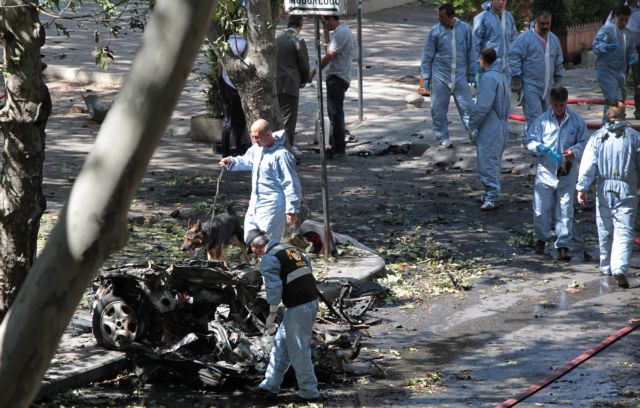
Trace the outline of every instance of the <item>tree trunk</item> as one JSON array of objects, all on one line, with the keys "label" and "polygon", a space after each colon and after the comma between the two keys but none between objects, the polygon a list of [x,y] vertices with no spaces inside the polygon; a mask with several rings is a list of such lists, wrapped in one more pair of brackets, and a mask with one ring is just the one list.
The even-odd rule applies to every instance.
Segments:
[{"label": "tree trunk", "polygon": [[127,212],[153,152],[160,140],[186,81],[211,19],[216,2],[209,0],[157,0],[151,20],[145,31],[142,44],[122,91],[107,115],[91,152],[72,189],[69,200],[52,232],[42,253],[36,261],[0,328],[0,407],[27,407],[36,395],[43,375],[55,351],[59,340],[87,286],[104,259],[124,245],[127,238]]},{"label": "tree trunk", "polygon": [[[280,0],[248,0],[247,5],[247,48],[245,54],[241,57],[236,57],[227,53],[223,55],[220,50],[216,51],[231,80],[236,87],[240,95],[247,122],[249,126],[258,119],[266,119],[274,130],[282,129],[282,122],[277,98],[276,83],[276,51],[275,34],[279,20]],[[208,36],[209,42],[213,45],[220,32],[214,24],[212,24]]]},{"label": "tree trunk", "polygon": [[45,40],[44,29],[40,24],[35,1],[0,0],[0,38],[4,47],[6,98],[6,104],[0,112],[0,127],[4,135],[3,163],[0,176],[0,321],[9,308],[33,263],[37,247],[37,237],[41,216],[46,206],[46,202],[42,189],[45,137],[45,126],[51,111],[51,101],[48,89],[42,80],[40,50]]},{"label": "tree trunk", "polygon": [[[237,57],[229,53],[224,54],[219,50],[213,49],[227,71],[230,78],[236,87],[240,95],[246,119],[249,126],[257,119],[265,119],[270,123],[273,130],[281,130],[283,125],[277,96],[276,81],[277,68],[276,63],[277,46],[275,39],[277,26],[280,18],[281,0],[262,1],[258,0],[249,0],[247,4],[247,51],[243,57]],[[301,208],[298,220],[295,224],[287,224],[285,231],[285,241],[293,241],[297,236],[298,228],[303,221],[311,216],[311,212],[303,198],[301,204]],[[210,43],[214,45],[221,32],[213,22],[207,35]],[[289,141],[285,139],[286,148],[290,148]]]}]

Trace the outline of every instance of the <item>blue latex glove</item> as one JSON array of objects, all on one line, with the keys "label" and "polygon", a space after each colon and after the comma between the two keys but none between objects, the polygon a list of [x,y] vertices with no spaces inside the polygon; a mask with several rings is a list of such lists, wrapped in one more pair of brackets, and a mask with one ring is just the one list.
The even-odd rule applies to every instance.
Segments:
[{"label": "blue latex glove", "polygon": [[636,54],[632,54],[629,59],[629,65],[636,65],[638,62],[638,55]]},{"label": "blue latex glove", "polygon": [[618,49],[618,45],[614,43],[610,44],[605,44],[604,48],[606,52],[614,51]]},{"label": "blue latex glove", "polygon": [[541,154],[545,154],[551,157],[552,160],[558,164],[562,161],[562,155],[552,150],[552,149],[545,145],[541,144],[539,144],[536,148],[537,152]]},{"label": "blue latex glove", "polygon": [[430,92],[430,80],[429,78],[425,78],[424,85],[424,89],[426,92]]},{"label": "blue latex glove", "polygon": [[537,152],[543,154],[545,154],[551,151],[551,150],[548,146],[541,144],[539,144],[536,148]]}]

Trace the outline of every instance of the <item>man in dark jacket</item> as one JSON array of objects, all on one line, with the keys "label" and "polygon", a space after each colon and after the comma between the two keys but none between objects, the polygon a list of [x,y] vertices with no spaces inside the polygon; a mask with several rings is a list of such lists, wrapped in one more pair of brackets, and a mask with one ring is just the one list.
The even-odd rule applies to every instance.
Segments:
[{"label": "man in dark jacket", "polygon": [[277,48],[277,92],[278,100],[289,144],[293,147],[295,131],[298,113],[299,95],[299,89],[304,87],[309,77],[309,62],[306,44],[304,40],[298,37],[299,32],[302,28],[303,16],[291,15],[288,20],[288,28],[276,38]]}]

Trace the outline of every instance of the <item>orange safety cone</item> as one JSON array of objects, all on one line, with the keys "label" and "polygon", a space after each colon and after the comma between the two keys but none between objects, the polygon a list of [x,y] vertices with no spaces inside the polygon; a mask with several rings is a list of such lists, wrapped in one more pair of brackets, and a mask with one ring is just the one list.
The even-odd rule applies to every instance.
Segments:
[{"label": "orange safety cone", "polygon": [[[430,96],[430,91],[426,91],[424,88],[425,81],[421,74],[420,77],[420,86],[418,92],[420,95],[425,96]],[[430,84],[431,86],[431,82],[430,80]]]}]

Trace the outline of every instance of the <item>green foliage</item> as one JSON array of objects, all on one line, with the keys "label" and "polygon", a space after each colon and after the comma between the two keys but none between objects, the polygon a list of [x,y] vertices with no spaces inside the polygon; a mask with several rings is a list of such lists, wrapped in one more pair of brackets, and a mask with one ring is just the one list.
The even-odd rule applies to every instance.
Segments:
[{"label": "green foliage", "polygon": [[51,10],[59,11],[60,9],[59,4],[59,0],[41,0],[39,6],[44,9]]},{"label": "green foliage", "polygon": [[620,2],[616,0],[604,0],[597,2],[582,0],[565,0],[567,4],[567,8],[571,11],[569,24],[576,24],[586,22],[591,22],[595,20],[605,20],[612,9],[619,5]]},{"label": "green foliage", "polygon": [[530,8],[532,19],[538,11],[545,10],[552,14],[552,23],[551,30],[557,33],[560,27],[566,27],[567,23],[570,19],[569,12],[566,5],[566,1],[562,0],[561,1],[553,0],[533,0],[530,5]]},{"label": "green foliage", "polygon": [[519,0],[517,1],[511,1],[507,2],[507,6],[514,18],[517,29],[521,31],[527,28],[530,22],[530,16],[528,8],[529,0]]},{"label": "green foliage", "polygon": [[537,239],[536,238],[532,224],[524,224],[524,228],[520,229],[516,228],[510,228],[509,230],[513,235],[507,240],[507,244],[512,247],[523,248],[533,248]]},{"label": "green foliage", "polygon": [[55,25],[58,35],[62,34],[63,35],[67,37],[70,37],[70,33],[69,32],[65,26],[56,22]]},{"label": "green foliage", "polygon": [[227,38],[234,33],[243,35],[245,30],[247,21],[246,10],[242,5],[242,0],[219,0],[214,15],[214,21],[218,29],[218,37],[212,45],[223,54],[229,52],[230,48],[227,42]]},{"label": "green foliage", "polygon": [[613,8],[620,3],[616,0],[604,0],[597,2],[586,0],[533,0],[529,8],[533,16],[539,11],[544,10],[549,11],[552,15],[552,31],[557,32],[563,28],[571,25],[596,21],[605,19]]},{"label": "green foliage", "polygon": [[446,4],[452,4],[455,8],[457,16],[461,19],[470,23],[472,23],[475,15],[481,11],[481,5],[483,2],[483,0],[436,0],[435,2],[438,6]]},{"label": "green foliage", "polygon": [[377,250],[378,254],[384,257],[387,264],[387,275],[381,280],[389,289],[389,296],[384,300],[387,304],[411,302],[448,293],[455,293],[461,289],[467,289],[472,286],[472,282],[482,275],[488,269],[487,265],[479,263],[477,259],[466,259],[452,246],[435,241],[429,231],[423,231],[418,227],[411,231],[406,231],[400,235],[388,238]]},{"label": "green foliage", "polygon": [[[88,9],[79,9],[82,4],[82,0],[68,0],[64,2],[57,0],[40,0],[38,8],[42,13],[41,20],[45,27],[50,26],[55,27],[59,35],[70,37],[71,32],[67,26],[74,23],[79,31],[88,31],[88,24],[95,25],[91,33],[95,42],[100,43],[105,38],[107,44],[98,44],[92,53],[97,64],[105,70],[114,59],[114,51],[108,47],[110,38],[116,38],[123,30],[128,29],[132,31],[143,30],[146,24],[155,4],[155,0],[95,0],[94,4],[100,7],[97,13],[93,7],[87,14],[78,13],[78,10],[84,11]],[[104,29],[108,30],[108,35],[104,35]],[[100,30],[103,29],[102,35]]]},{"label": "green foliage", "polygon": [[109,48],[110,47],[103,47],[97,46],[92,53],[93,58],[94,56],[95,63],[103,69],[107,69],[109,65],[113,62],[114,58],[113,54]]},{"label": "green foliage", "polygon": [[222,99],[220,85],[218,79],[218,65],[219,63],[216,51],[220,54],[224,55],[231,51],[227,39],[233,34],[243,35],[245,31],[247,19],[246,10],[242,5],[242,0],[219,0],[217,4],[213,19],[217,28],[218,36],[213,43],[205,46],[205,57],[210,65],[208,74],[206,75],[207,85],[205,90],[206,96],[206,106],[208,115],[215,118],[223,117]]},{"label": "green foliage", "polygon": [[171,175],[163,181],[167,186],[176,187],[199,187],[203,186],[212,185],[215,181],[212,177],[208,176],[196,175],[181,175],[177,173],[171,173]]},{"label": "green foliage", "polygon": [[[552,14],[552,30],[556,32],[562,27],[599,20],[604,20],[613,8],[617,6],[620,2],[616,0],[604,0],[597,2],[590,0],[512,0],[507,3],[507,8],[513,16],[519,30],[524,29],[538,11],[545,10]],[[443,4],[453,4],[456,10],[456,14],[463,20],[472,23],[474,18],[481,10],[481,5],[487,0],[436,0],[435,3],[439,6]]]},{"label": "green foliage", "polygon": [[443,382],[444,376],[439,372],[433,371],[435,372],[427,372],[424,376],[407,379],[405,381],[405,387],[410,388],[413,392],[420,393],[427,393],[432,394],[445,389]]},{"label": "green foliage", "polygon": [[[436,4],[439,6],[443,4],[452,4],[456,10],[456,14],[459,18],[472,24],[473,24],[473,18],[482,11],[482,4],[488,0],[436,0]],[[523,29],[529,20],[529,17],[527,8],[528,0],[512,0],[507,3],[507,8],[514,18],[516,25],[519,30]]]}]

